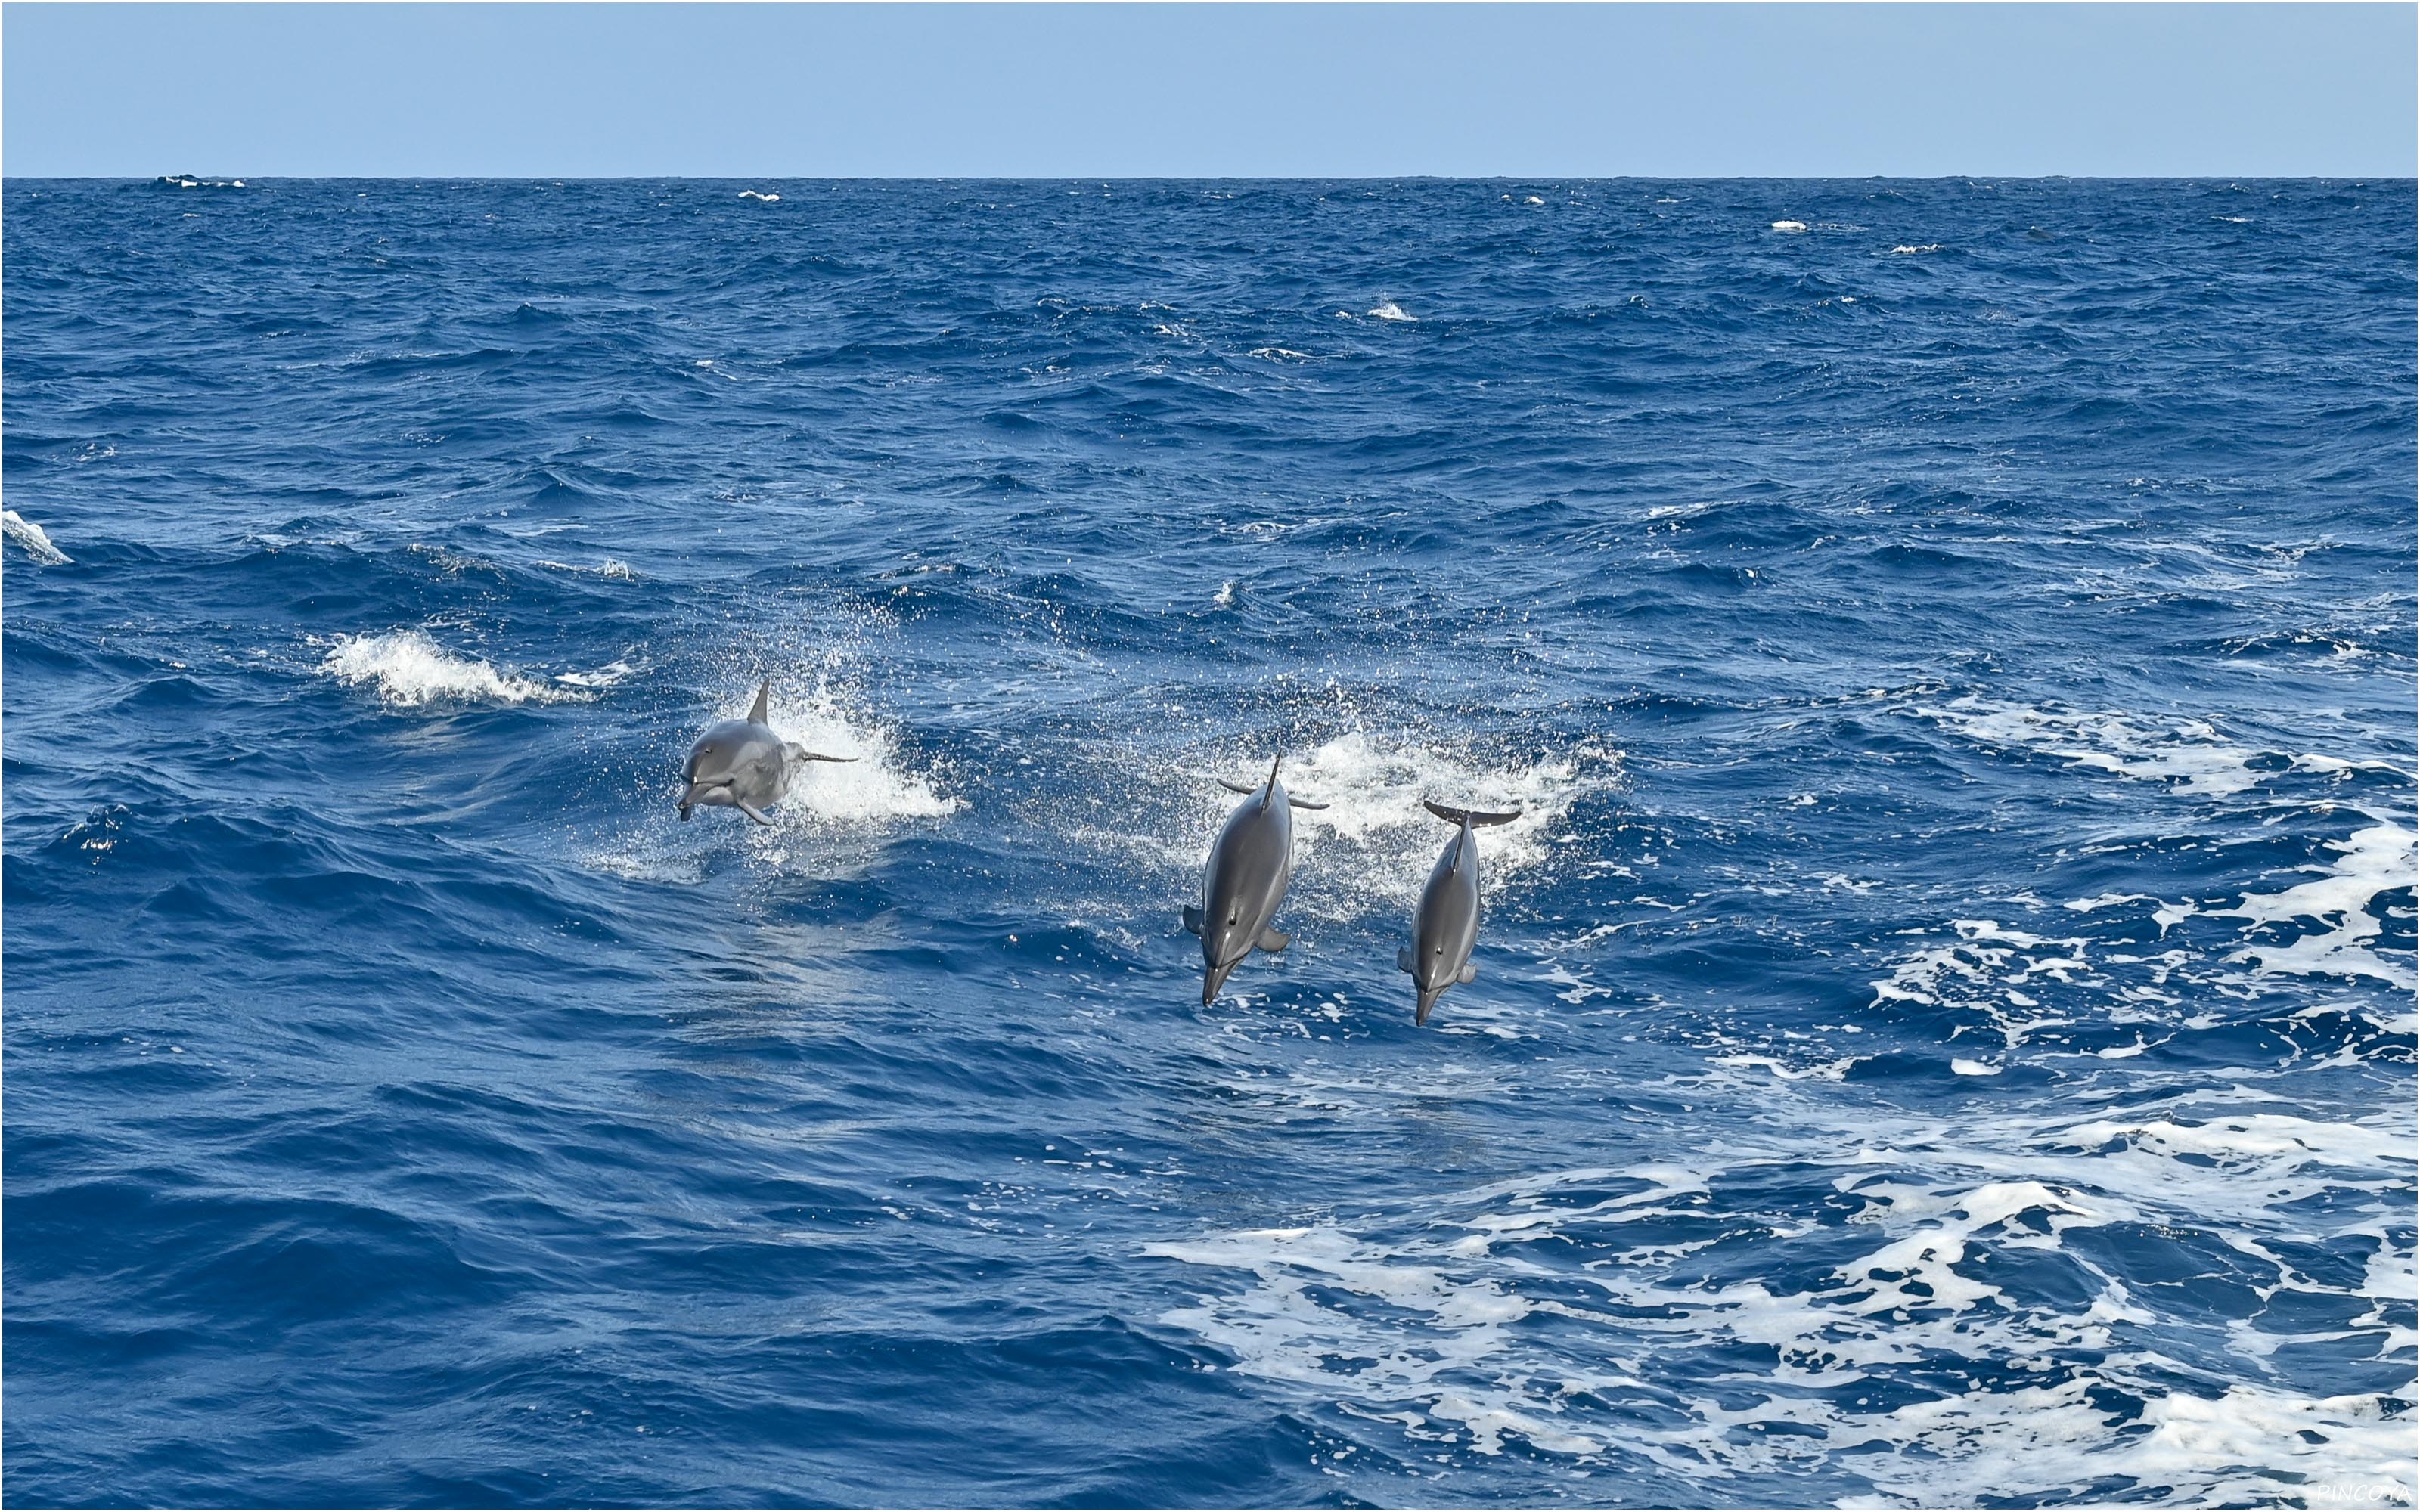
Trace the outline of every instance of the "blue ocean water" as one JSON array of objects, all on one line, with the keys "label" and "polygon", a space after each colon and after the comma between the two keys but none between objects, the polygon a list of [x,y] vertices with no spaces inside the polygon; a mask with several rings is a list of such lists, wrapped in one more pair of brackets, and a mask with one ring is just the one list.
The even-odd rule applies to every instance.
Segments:
[{"label": "blue ocean water", "polygon": [[[2400,182],[249,183],[244,189],[12,179],[5,188],[5,1466],[13,1504],[2409,1504],[2414,1487],[2414,185]],[[1298,811],[1290,951],[1249,961],[1210,1008],[1179,916],[1231,794],[1281,751]],[[1525,810],[1480,838],[1487,889],[1477,976],[1419,1029],[1393,956],[1445,830],[1420,797]],[[769,827],[672,811],[688,742],[770,677],[784,734],[862,761],[813,770]]]}]

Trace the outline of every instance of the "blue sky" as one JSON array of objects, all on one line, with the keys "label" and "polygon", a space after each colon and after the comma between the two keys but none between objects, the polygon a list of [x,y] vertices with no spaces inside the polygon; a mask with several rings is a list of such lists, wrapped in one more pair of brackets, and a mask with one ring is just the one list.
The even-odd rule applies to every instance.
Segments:
[{"label": "blue sky", "polygon": [[148,176],[170,171],[261,176],[1718,176],[2010,175],[2410,176],[2415,172],[2415,8],[2412,5],[335,5],[194,6],[14,4],[0,8],[0,170],[10,176]]}]

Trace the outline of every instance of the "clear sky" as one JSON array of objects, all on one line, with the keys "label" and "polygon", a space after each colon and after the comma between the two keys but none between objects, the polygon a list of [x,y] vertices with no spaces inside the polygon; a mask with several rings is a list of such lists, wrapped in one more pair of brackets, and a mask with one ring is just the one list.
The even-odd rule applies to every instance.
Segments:
[{"label": "clear sky", "polygon": [[0,9],[0,169],[9,177],[153,175],[496,177],[1217,176],[2413,176],[2417,164],[2414,5],[78,5],[13,3]]}]

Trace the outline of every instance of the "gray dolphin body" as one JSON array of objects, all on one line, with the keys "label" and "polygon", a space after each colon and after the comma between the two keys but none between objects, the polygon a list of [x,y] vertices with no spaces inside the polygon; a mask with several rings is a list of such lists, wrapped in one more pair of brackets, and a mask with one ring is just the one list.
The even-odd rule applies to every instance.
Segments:
[{"label": "gray dolphin body", "polygon": [[[1274,762],[1265,786],[1255,788],[1220,779],[1223,787],[1252,795],[1227,820],[1205,862],[1203,903],[1183,909],[1183,927],[1200,937],[1205,967],[1202,1003],[1212,1003],[1231,972],[1256,948],[1272,952],[1286,949],[1291,937],[1269,927],[1291,881],[1291,801],[1277,779],[1278,763]],[[1322,809],[1326,805],[1302,802],[1303,809]]]},{"label": "gray dolphin body", "polygon": [[769,678],[762,684],[747,718],[719,722],[706,730],[694,744],[683,769],[685,787],[677,802],[679,819],[688,821],[695,807],[735,807],[759,825],[770,825],[763,810],[785,796],[798,766],[808,762],[849,762],[857,758],[821,755],[783,742],[768,725]]},{"label": "gray dolphin body", "polygon": [[1440,855],[1422,893],[1415,921],[1415,943],[1410,949],[1398,949],[1397,967],[1412,975],[1417,992],[1416,1024],[1424,1025],[1440,995],[1450,986],[1473,980],[1477,970],[1468,961],[1476,941],[1480,911],[1480,877],[1474,826],[1507,824],[1519,816],[1518,811],[1496,813],[1461,810],[1424,800],[1429,811],[1458,825],[1458,833]]}]

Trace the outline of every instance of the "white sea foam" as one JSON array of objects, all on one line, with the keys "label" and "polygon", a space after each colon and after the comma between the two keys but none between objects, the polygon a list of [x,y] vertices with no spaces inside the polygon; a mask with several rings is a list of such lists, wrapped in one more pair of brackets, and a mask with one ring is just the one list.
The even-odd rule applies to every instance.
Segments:
[{"label": "white sea foam", "polygon": [[1399,304],[1390,300],[1384,300],[1367,313],[1372,317],[1391,322],[1414,322],[1419,318],[1404,311]]},{"label": "white sea foam", "polygon": [[2226,742],[2210,723],[2188,718],[2161,721],[2118,713],[2089,713],[2000,702],[1966,695],[1939,707],[1918,706],[1914,711],[1986,746],[2034,750],[2131,779],[2175,781],[2187,793],[2227,795],[2251,787],[2260,776],[2249,765],[2261,752]]},{"label": "white sea foam", "polygon": [[1807,224],[1796,220],[1778,220],[1771,224],[1771,229],[1776,232],[1789,233],[1804,233],[1807,228]]},{"label": "white sea foam", "polygon": [[[1658,1166],[1563,1171],[1285,1227],[1234,1229],[1146,1245],[1143,1254],[1185,1265],[1194,1299],[1162,1315],[1276,1389],[1332,1404],[1388,1453],[1499,1455],[1517,1438],[1536,1452],[1704,1487],[1716,1501],[1744,1478],[1792,1473],[1864,1479],[1876,1499],[1967,1505],[1986,1497],[2274,1504],[2328,1479],[2349,1504],[2410,1504],[2414,1491],[2412,1409],[2385,1393],[2301,1393],[2273,1371],[2249,1381],[2180,1367],[2155,1330],[2166,1326],[2109,1271],[2107,1239],[2071,1246],[2071,1235],[2211,1234],[2268,1285],[2238,1304],[2226,1338],[2244,1359],[2264,1360],[2292,1337],[2269,1331],[2269,1290],[2373,1304],[2329,1337],[2408,1349],[2410,1330],[2387,1316],[2411,1301],[2412,1131],[2409,1111],[2360,1124],[2264,1113],[2092,1119],[2025,1113],[1931,1118],[1834,1107],[1838,1090],[1798,1082],[1761,1094],[1759,1109]],[[2281,1238],[2326,1247],[2366,1246],[2374,1257],[2357,1283],[2312,1278],[2272,1252]],[[1772,1194],[1828,1166],[1839,1196],[1860,1206],[1844,1226]],[[1790,1265],[1820,1221],[1837,1240],[1872,1235],[1824,1275]]]},{"label": "white sea foam", "polygon": [[555,681],[574,687],[588,688],[607,687],[620,683],[635,673],[638,669],[627,660],[617,660],[603,668],[591,671],[578,671],[557,674]]},{"label": "white sea foam", "polygon": [[2412,968],[2379,956],[2371,948],[2383,930],[2383,921],[2367,908],[2381,894],[2415,885],[2415,832],[2387,822],[2357,830],[2344,841],[2329,843],[2342,858],[2319,877],[2274,894],[2247,893],[2237,907],[2203,910],[2208,918],[2245,918],[2256,927],[2310,919],[2334,926],[2286,944],[2256,944],[2233,958],[2252,964],[2259,975],[2277,974],[2370,977],[2407,992],[2420,985]]},{"label": "white sea foam", "polygon": [[0,509],[0,528],[8,539],[16,542],[33,561],[48,565],[68,564],[71,560],[54,545],[42,527],[25,519],[12,509]]},{"label": "white sea foam", "polygon": [[739,191],[737,197],[744,199],[752,199],[766,204],[778,203],[782,197],[778,193],[762,193],[752,190]]},{"label": "white sea foam", "polygon": [[416,707],[438,702],[544,702],[583,697],[579,692],[502,671],[486,661],[449,653],[419,629],[338,638],[319,665],[319,672],[351,686],[375,685],[382,701],[395,707]]}]

